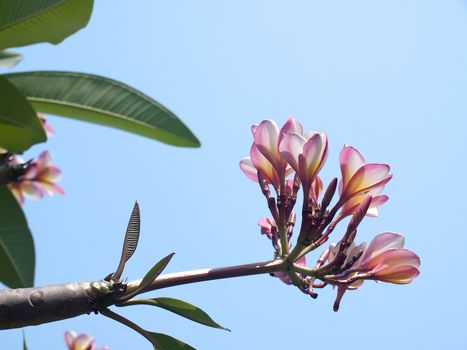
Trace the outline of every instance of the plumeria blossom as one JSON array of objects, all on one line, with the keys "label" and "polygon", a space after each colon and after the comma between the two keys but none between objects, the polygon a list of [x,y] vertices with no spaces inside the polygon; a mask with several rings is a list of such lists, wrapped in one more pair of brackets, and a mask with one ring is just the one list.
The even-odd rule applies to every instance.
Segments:
[{"label": "plumeria blossom", "polygon": [[290,118],[279,130],[275,122],[271,120],[264,120],[258,125],[253,125],[251,128],[254,140],[250,150],[250,156],[245,158],[240,161],[240,167],[247,177],[258,183],[258,172],[260,170],[269,183],[273,185],[276,190],[279,190],[282,181],[292,170],[281,156],[279,152],[279,145],[286,134],[293,133],[302,133],[303,129],[301,124]]},{"label": "plumeria blossom", "polygon": [[385,184],[390,181],[392,177],[389,173],[390,169],[389,165],[385,164],[366,163],[365,159],[361,153],[353,147],[345,146],[340,153],[339,159],[342,176],[342,180],[339,184],[340,202],[343,203],[341,216],[350,215],[358,206],[366,196],[371,195],[372,199],[367,215],[370,216],[378,216],[378,212],[377,208],[388,200],[388,196],[378,194],[384,189]]},{"label": "plumeria blossom", "polygon": [[311,131],[303,135],[295,133],[289,133],[284,136],[280,144],[279,149],[281,155],[296,172],[301,180],[304,189],[309,191],[318,173],[324,165],[327,158],[328,150],[328,141],[325,133],[319,133]]},{"label": "plumeria blossom", "polygon": [[420,258],[413,252],[403,248],[405,240],[403,236],[397,233],[385,232],[376,236],[370,243],[359,261],[354,265],[353,269],[364,274],[365,278],[370,279],[398,284],[405,284],[410,283],[413,279],[419,275]]},{"label": "plumeria blossom", "polygon": [[[66,344],[69,350],[98,350],[94,345],[95,338],[88,334],[82,334],[78,335],[72,331],[67,331],[64,336]],[[104,346],[101,350],[109,350],[108,346]]]},{"label": "plumeria blossom", "polygon": [[[348,269],[339,275],[331,277],[330,282],[338,285],[338,293],[334,307],[337,311],[341,299],[347,289],[355,289],[363,284],[364,279],[370,279],[382,282],[387,282],[397,284],[408,284],[419,275],[420,258],[413,252],[403,248],[405,240],[403,236],[397,233],[385,232],[377,235],[368,246],[364,243],[358,246],[353,244],[349,247],[346,260],[341,266]],[[329,253],[329,261],[333,261],[336,256]],[[331,245],[330,252],[336,251],[336,245]],[[351,262],[357,255],[360,255],[357,261]]]},{"label": "plumeria blossom", "polygon": [[[52,164],[52,157],[48,151],[43,151],[37,159],[32,161],[27,168],[26,173],[14,181],[8,184],[8,186],[20,204],[24,204],[24,197],[28,196],[34,199],[42,198],[46,194],[50,196],[57,194],[63,195],[64,193],[63,189],[58,184],[54,183],[59,180],[61,176],[61,170]],[[10,163],[10,165],[20,164],[24,163],[21,158],[15,156]]]},{"label": "plumeria blossom", "polygon": [[[420,260],[414,252],[403,248],[404,239],[400,234],[385,232],[376,236],[370,243],[354,244],[358,226],[366,216],[378,216],[378,208],[389,199],[382,192],[387,182],[391,180],[389,164],[367,163],[361,153],[353,147],[344,146],[339,157],[342,178],[340,183],[336,177],[330,181],[325,191],[319,173],[325,164],[328,156],[328,138],[324,132],[309,131],[304,134],[302,125],[293,119],[289,119],[280,130],[272,120],[266,120],[252,127],[253,143],[250,149],[250,156],[241,160],[240,167],[247,177],[259,183],[272,218],[265,217],[258,221],[262,234],[271,240],[274,250],[274,259],[281,259],[280,269],[271,274],[287,284],[295,286],[315,299],[318,294],[313,290],[330,285],[337,288],[337,296],[333,307],[336,312],[345,291],[358,289],[367,280],[403,284],[410,283],[419,273]],[[343,218],[352,216],[339,242],[331,245],[319,255],[314,268],[306,267],[306,255],[323,245]],[[299,233],[295,246],[291,241],[297,215],[294,210],[299,188],[303,186],[303,206],[298,212],[302,214]],[[340,198],[332,204],[336,190]],[[277,196],[271,193],[270,184],[274,187]]]}]

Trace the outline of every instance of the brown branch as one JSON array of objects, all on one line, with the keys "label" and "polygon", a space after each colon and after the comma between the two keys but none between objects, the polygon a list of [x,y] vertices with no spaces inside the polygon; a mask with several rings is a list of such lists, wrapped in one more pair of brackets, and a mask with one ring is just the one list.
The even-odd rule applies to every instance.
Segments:
[{"label": "brown branch", "polygon": [[[141,280],[129,282],[126,289],[121,289],[121,284],[98,280],[100,281],[63,284],[32,288],[8,289],[0,290],[0,329],[6,329],[17,328],[62,320],[93,312],[98,312],[116,303],[119,299],[132,292],[139,286]],[[205,269],[161,275],[146,288],[141,293],[173,286],[219,279],[237,277],[282,271],[286,270],[286,262],[282,259],[220,268]]]}]

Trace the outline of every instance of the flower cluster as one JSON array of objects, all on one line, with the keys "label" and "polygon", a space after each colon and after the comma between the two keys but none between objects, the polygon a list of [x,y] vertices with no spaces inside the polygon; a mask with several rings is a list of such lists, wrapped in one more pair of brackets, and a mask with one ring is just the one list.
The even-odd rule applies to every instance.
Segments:
[{"label": "flower cluster", "polygon": [[[400,234],[388,232],[379,234],[367,246],[364,242],[356,246],[355,241],[358,226],[365,216],[378,216],[378,208],[388,200],[388,196],[381,194],[386,184],[391,180],[390,168],[387,164],[367,163],[361,152],[350,146],[344,146],[339,155],[341,179],[333,178],[323,193],[323,183],[319,174],[327,159],[328,153],[328,139],[324,132],[309,131],[305,133],[301,124],[291,118],[279,129],[273,120],[264,120],[258,125],[252,125],[253,143],[250,149],[250,156],[240,160],[240,167],[247,177],[258,183],[266,199],[272,218],[266,217],[257,222],[261,228],[261,233],[270,239],[275,251],[275,258],[284,260],[283,270],[272,274],[288,284],[292,284],[316,299],[317,295],[314,289],[331,285],[337,287],[337,295],[334,310],[338,310],[340,301],[346,290],[356,289],[368,279],[399,284],[410,283],[419,273],[420,260],[417,255],[411,251],[403,248],[404,239]],[[330,245],[319,257],[313,269],[306,266],[305,255],[324,244],[339,222],[349,216],[351,217],[348,226],[338,243]],[[302,189],[303,197],[301,224],[296,243],[292,247],[291,238],[296,221],[295,206],[299,190]],[[337,191],[338,199],[331,205]],[[271,192],[271,186],[275,193],[275,197]]]},{"label": "flower cluster", "polygon": [[[41,198],[45,195],[64,194],[63,190],[56,182],[61,178],[61,172],[59,168],[52,163],[52,155],[47,151],[43,151],[37,159],[31,160],[26,162],[18,155],[9,153],[7,150],[0,149],[0,174],[1,172],[0,180],[1,184],[6,184],[19,203],[23,204],[26,196],[35,199]],[[54,130],[43,115],[39,114],[38,116],[48,137],[54,135]]]},{"label": "flower cluster", "polygon": [[[98,350],[94,345],[95,338],[88,334],[82,334],[78,335],[72,331],[67,331],[64,336],[66,344],[69,350]],[[101,350],[109,350],[108,346],[104,346]]]}]

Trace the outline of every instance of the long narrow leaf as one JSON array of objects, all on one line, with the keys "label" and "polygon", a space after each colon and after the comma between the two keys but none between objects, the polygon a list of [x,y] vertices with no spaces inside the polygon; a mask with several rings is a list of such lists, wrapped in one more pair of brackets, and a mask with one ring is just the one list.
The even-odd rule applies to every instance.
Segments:
[{"label": "long narrow leaf", "polygon": [[132,329],[150,341],[153,346],[154,350],[195,350],[194,348],[187,344],[173,337],[160,333],[150,332],[144,329],[135,323],[124,317],[108,309],[102,309],[100,313]]},{"label": "long narrow leaf", "polygon": [[12,288],[32,287],[34,278],[35,260],[35,254],[33,238],[27,224],[26,219],[20,206],[8,188],[4,187],[0,187],[0,282]]},{"label": "long narrow leaf", "polygon": [[31,105],[15,86],[2,76],[0,76],[0,147],[4,148],[12,152],[20,153],[28,149],[34,144],[46,141],[46,135],[40,121]]},{"label": "long narrow leaf", "polygon": [[153,266],[144,277],[138,287],[138,291],[144,290],[147,286],[153,282],[162,272],[166,267],[172,258],[175,254],[176,253],[172,253],[162,259]]},{"label": "long narrow leaf", "polygon": [[88,23],[92,10],[94,0],[0,0],[0,49],[27,45],[39,42],[48,42],[57,44],[70,35],[74,33],[83,27]]},{"label": "long narrow leaf", "polygon": [[217,328],[225,330],[230,331],[230,330],[221,326],[212,319],[206,312],[199,308],[191,304],[181,300],[165,297],[158,297],[160,298],[130,300],[118,306],[146,305],[154,306],[162,308],[172,312],[186,318],[196,322],[210,327]]},{"label": "long narrow leaf", "polygon": [[136,90],[120,82],[103,77],[89,74],[69,72],[40,71],[42,72],[31,72],[4,74],[28,99],[38,111],[77,119],[97,124],[109,126],[161,141],[171,145],[187,147],[199,147],[200,143],[190,130],[169,110],[156,101]]},{"label": "long narrow leaf", "polygon": [[140,231],[140,215],[139,206],[137,202],[135,202],[128,224],[127,229],[125,235],[121,258],[118,266],[116,271],[112,277],[112,280],[116,281],[119,280],[123,271],[125,264],[133,254],[135,251],[138,243]]}]

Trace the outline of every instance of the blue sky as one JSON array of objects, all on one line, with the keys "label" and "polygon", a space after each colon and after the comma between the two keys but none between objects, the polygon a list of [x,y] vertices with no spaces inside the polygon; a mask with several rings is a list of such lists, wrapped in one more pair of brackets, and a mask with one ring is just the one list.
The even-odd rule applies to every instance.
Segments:
[{"label": "blue sky", "polygon": [[[202,141],[202,149],[176,148],[116,130],[57,117],[49,118],[57,133],[47,144],[35,146],[26,156],[35,157],[44,149],[50,149],[64,174],[62,183],[67,196],[27,202],[25,209],[36,243],[37,262],[36,285],[100,279],[116,269],[124,231],[135,198],[140,202],[142,217],[141,244],[123,274],[130,279],[139,278],[160,258],[173,251],[177,253],[166,271],[171,272],[268,260],[273,256],[270,245],[259,233],[256,221],[268,213],[261,192],[239,170],[238,161],[248,154],[251,142],[250,125],[269,117],[281,124],[292,115],[308,129],[327,131],[331,149],[322,176],[325,182],[339,175],[338,154],[344,143],[358,148],[370,162],[389,163],[394,177],[384,191],[390,198],[378,218],[364,220],[357,239],[368,241],[379,232],[393,231],[405,234],[407,247],[421,255],[421,276],[408,286],[369,283],[345,296],[338,314],[331,310],[336,291],[326,288],[316,301],[266,275],[174,287],[147,295],[182,298],[206,310],[217,321],[233,331],[229,333],[201,326],[163,311],[142,307],[120,311],[149,330],[172,334],[199,349],[357,348],[362,349],[465,349],[466,292],[464,251],[467,241],[464,225],[467,164],[467,5],[466,1],[202,1],[138,2],[137,6],[127,1],[97,2],[89,26],[58,46],[43,44],[17,50],[26,56],[14,71],[55,69],[95,73],[120,80],[139,89],[174,111]],[[141,336],[105,318],[93,315],[25,329],[30,349],[65,349],[62,336],[65,330],[93,333],[99,347],[107,343],[111,349],[151,349]],[[22,343],[20,329],[0,333],[2,348],[19,349]]]}]

